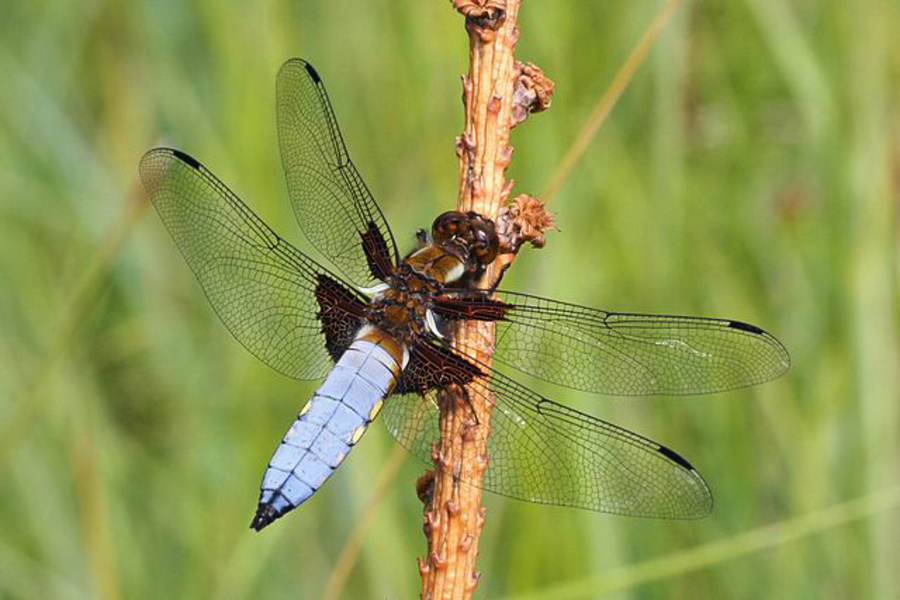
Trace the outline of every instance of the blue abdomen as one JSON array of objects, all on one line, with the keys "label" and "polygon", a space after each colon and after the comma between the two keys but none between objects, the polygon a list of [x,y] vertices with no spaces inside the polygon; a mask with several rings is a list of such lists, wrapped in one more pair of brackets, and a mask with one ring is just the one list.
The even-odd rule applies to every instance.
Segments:
[{"label": "blue abdomen", "polygon": [[362,332],[342,356],[290,428],[272,457],[262,481],[259,505],[251,527],[257,531],[301,504],[316,491],[340,464],[380,410],[383,400],[393,388],[402,367],[403,350],[377,330],[368,329]]}]

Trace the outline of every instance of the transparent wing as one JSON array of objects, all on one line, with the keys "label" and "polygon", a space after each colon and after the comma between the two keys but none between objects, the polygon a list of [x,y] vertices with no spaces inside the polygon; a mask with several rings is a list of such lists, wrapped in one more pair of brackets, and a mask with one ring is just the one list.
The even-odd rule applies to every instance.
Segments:
[{"label": "transparent wing", "polygon": [[[712,508],[712,496],[703,478],[688,462],[670,449],[624,429],[554,402],[495,372],[491,372],[490,380],[476,379],[469,387],[469,393],[483,401],[494,401],[488,441],[488,465],[483,482],[466,482],[496,493],[531,502],[570,506],[623,515],[679,519],[704,517]],[[391,397],[386,402],[381,416],[394,438],[423,461],[431,465],[431,447],[440,440],[438,394],[434,391],[424,397],[410,394]],[[474,429],[475,436],[487,435],[487,428],[479,426]]]},{"label": "transparent wing", "polygon": [[[711,318],[610,312],[518,293],[497,292],[497,299],[504,303],[502,318],[496,322],[496,347],[494,358],[497,362],[555,384],[591,392],[618,395],[680,395],[712,393],[758,384],[781,376],[789,368],[790,358],[784,346],[774,337],[760,328],[740,321]],[[483,295],[461,291],[459,313],[477,311],[477,304],[488,302]],[[453,318],[452,310],[443,314]]]},{"label": "transparent wing", "polygon": [[349,279],[359,286],[367,287],[376,279],[381,279],[399,259],[394,238],[379,208],[349,156],[322,80],[310,64],[300,59],[292,59],[285,63],[279,72],[276,85],[278,136],[289,195],[300,227],[311,243]]},{"label": "transparent wing", "polygon": [[[322,308],[315,294],[322,296],[323,284],[328,298],[335,297],[333,285],[341,285],[333,275],[277,235],[214,175],[193,158],[177,150],[158,148],[147,153],[141,160],[140,173],[143,184],[154,206],[201,285],[213,308],[236,339],[262,361],[283,374],[300,379],[315,379],[323,377],[331,365],[321,323],[317,316]],[[349,337],[358,324],[356,317],[347,311],[333,321],[338,337]]]}]

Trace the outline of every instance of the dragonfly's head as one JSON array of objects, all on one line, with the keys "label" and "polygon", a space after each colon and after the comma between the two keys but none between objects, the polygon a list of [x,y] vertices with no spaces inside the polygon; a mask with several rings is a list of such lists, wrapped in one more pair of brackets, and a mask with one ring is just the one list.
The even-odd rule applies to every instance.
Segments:
[{"label": "dragonfly's head", "polygon": [[497,257],[499,250],[499,239],[492,221],[474,212],[468,212],[448,211],[438,216],[432,226],[432,237],[435,245],[442,246],[459,254],[466,265],[467,271],[479,273]]}]

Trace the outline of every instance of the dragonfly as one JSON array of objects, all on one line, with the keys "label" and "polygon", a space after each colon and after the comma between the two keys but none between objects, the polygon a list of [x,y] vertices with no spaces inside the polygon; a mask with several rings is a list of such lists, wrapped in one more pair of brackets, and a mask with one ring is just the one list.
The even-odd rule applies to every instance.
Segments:
[{"label": "dragonfly", "polygon": [[[181,150],[157,147],[144,155],[138,169],[146,193],[224,325],[245,348],[277,372],[301,380],[323,380],[277,446],[266,469],[252,526],[257,532],[307,501],[331,476],[379,414],[393,438],[426,463],[440,437],[439,417],[443,391],[463,388],[470,406],[476,401],[491,404],[490,435],[478,422],[469,433],[487,443],[488,462],[482,481],[461,481],[516,499],[632,516],[681,519],[705,517],[713,505],[709,486],[689,461],[664,445],[543,396],[506,374],[511,369],[560,386],[597,393],[629,396],[705,394],[749,386],[779,377],[789,368],[789,353],[776,338],[755,325],[732,319],[611,312],[500,289],[482,290],[475,285],[498,254],[498,236],[494,222],[476,213],[446,212],[435,219],[430,234],[420,231],[418,245],[403,256],[383,214],[348,153],[321,76],[307,61],[292,58],[280,68],[276,81],[277,133],[290,202],[303,234],[324,260],[319,262],[278,235],[204,165]],[[456,325],[469,320],[494,322],[496,339],[493,363],[507,367],[502,373],[479,361],[472,348],[452,344]]]}]

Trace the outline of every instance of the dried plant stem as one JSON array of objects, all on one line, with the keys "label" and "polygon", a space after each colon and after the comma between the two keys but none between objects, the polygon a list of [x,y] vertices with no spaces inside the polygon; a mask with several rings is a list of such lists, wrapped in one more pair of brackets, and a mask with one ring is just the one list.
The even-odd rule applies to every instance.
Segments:
[{"label": "dried plant stem", "polygon": [[[459,160],[459,191],[456,210],[477,212],[497,222],[504,251],[486,275],[486,282],[494,282],[501,266],[508,266],[522,242],[527,241],[540,248],[544,242],[543,232],[554,227],[540,200],[520,194],[509,207],[504,207],[513,185],[504,176],[511,159],[510,132],[530,112],[538,112],[548,107],[553,85],[536,66],[515,62],[514,51],[518,37],[517,18],[521,0],[453,0],[454,7],[465,16],[470,45],[470,69],[464,80],[465,131],[456,141]],[[420,494],[426,504],[424,528],[428,542],[428,553],[420,562],[424,599],[456,600],[470,598],[480,578],[475,569],[479,540],[485,519],[480,488],[459,481],[480,482],[489,463],[487,447],[492,400],[452,389],[445,392],[440,403],[441,442],[432,451],[437,470],[420,479]],[[544,196],[554,195],[624,91],[681,0],[668,0],[617,74],[555,174]],[[491,365],[494,342],[494,324],[486,322],[461,323],[454,342],[484,365]]]},{"label": "dried plant stem", "polygon": [[[455,0],[455,7],[465,15],[470,44],[470,68],[463,80],[465,119],[464,133],[456,140],[459,163],[459,192],[456,210],[474,211],[495,220],[509,194],[505,173],[512,153],[508,138],[514,123],[512,115],[514,88],[520,72],[512,54],[518,37],[517,17],[520,0],[475,2]],[[440,467],[434,475],[429,504],[425,509],[425,529],[428,540],[428,554],[419,563],[423,585],[422,598],[449,600],[470,598],[479,580],[475,567],[480,537],[486,514],[481,504],[481,489],[472,485],[459,484],[460,480],[481,481],[487,465],[487,435],[490,425],[491,406],[474,395],[469,402],[459,389],[446,392],[441,405],[441,443],[434,450],[435,464]],[[470,322],[459,328],[455,340],[483,364],[490,364],[494,338],[493,323]],[[477,423],[478,435],[472,435]]]}]

